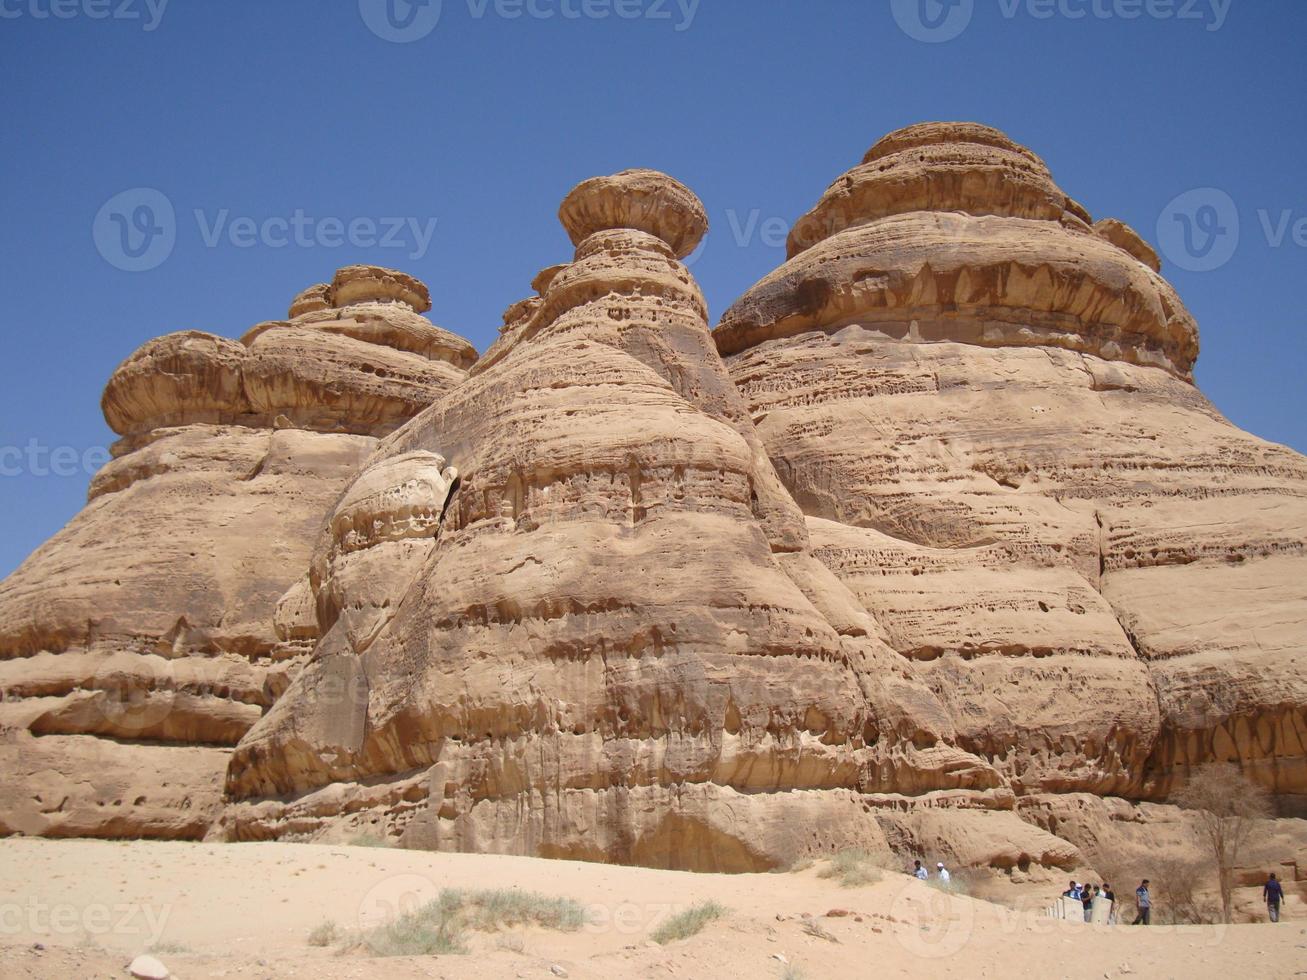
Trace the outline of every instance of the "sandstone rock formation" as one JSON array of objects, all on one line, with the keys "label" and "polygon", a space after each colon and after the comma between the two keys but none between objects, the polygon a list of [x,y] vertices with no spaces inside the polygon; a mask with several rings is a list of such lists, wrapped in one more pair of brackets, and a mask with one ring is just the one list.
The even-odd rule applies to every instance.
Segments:
[{"label": "sandstone rock formation", "polygon": [[1097,223],[1056,187],[1041,160],[997,131],[971,124],[926,124],[890,134],[830,189],[791,237],[791,260],[750,290],[724,316],[714,335],[782,479],[807,516],[815,552],[857,595],[901,655],[914,661],[951,713],[960,745],[992,763],[1019,794],[1081,792],[1161,800],[1190,767],[1210,761],[1235,761],[1276,793],[1285,812],[1302,812],[1307,800],[1307,459],[1230,426],[1190,383],[1198,342],[1194,322],[1158,271],[1157,255],[1119,220]]},{"label": "sandstone rock formation", "polygon": [[[984,125],[932,122],[887,135],[793,227],[787,263],[745,293],[710,334],[703,295],[683,262],[708,229],[703,206],[688,188],[657,171],[633,170],[580,183],[559,210],[575,256],[538,274],[485,355],[426,321],[427,289],[406,274],[356,265],[296,296],[287,320],[258,324],[238,342],[194,332],[153,340],[118,369],[105,392],[105,417],[122,436],[83,513],[0,586],[0,759],[15,776],[0,789],[0,832],[338,840],[365,830],[413,847],[567,857],[702,870],[765,870],[850,845],[1034,875],[1193,847],[1192,823],[1164,801],[1196,765],[1231,760],[1272,791],[1283,815],[1307,814],[1307,459],[1233,428],[1193,385],[1198,330],[1143,238],[1117,219],[1093,220],[1032,152]],[[1298,865],[1307,823],[1285,818],[1268,831],[1266,855]]]},{"label": "sandstone rock formation", "polygon": [[322,638],[305,670],[238,747],[229,771],[230,808],[219,833],[239,839],[341,833],[376,826],[410,846],[498,851],[715,870],[769,869],[803,854],[884,840],[864,794],[988,789],[999,782],[994,769],[952,746],[953,725],[907,661],[886,647],[872,618],[812,554],[802,513],[777,480],[737,391],[712,348],[702,295],[681,262],[705,231],[701,205],[683,185],[648,170],[583,182],[564,202],[560,216],[577,246],[574,262],[536,278],[543,295],[510,308],[502,337],[467,379],[390,438],[339,504],[314,556],[312,580]]},{"label": "sandstone rock formation", "polygon": [[316,287],[296,299],[290,320],[259,325],[241,343],[193,330],[146,343],[113,373],[102,400],[106,421],[121,436],[111,461],[92,481],[87,508],[0,585],[0,757],[7,775],[0,793],[0,831],[70,835],[200,837],[213,819],[230,748],[283,690],[315,638],[315,624],[296,601],[312,543],[325,513],[380,439],[461,379],[477,355],[470,345],[417,315],[430,304],[424,286],[399,272],[360,266],[340,270],[331,286]]}]

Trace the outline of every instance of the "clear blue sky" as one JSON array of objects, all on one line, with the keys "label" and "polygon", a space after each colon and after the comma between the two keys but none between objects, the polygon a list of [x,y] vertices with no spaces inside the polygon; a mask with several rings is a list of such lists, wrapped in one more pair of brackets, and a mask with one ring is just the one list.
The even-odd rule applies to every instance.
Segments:
[{"label": "clear blue sky", "polygon": [[[582,178],[631,166],[659,167],[688,183],[705,200],[715,230],[694,265],[715,316],[784,257],[765,225],[795,219],[884,132],[919,120],[968,119],[996,125],[1042,154],[1062,186],[1097,217],[1120,216],[1155,244],[1170,201],[1193,188],[1218,188],[1191,207],[1201,229],[1225,229],[1233,207],[1239,247],[1203,251],[1196,271],[1165,267],[1202,327],[1199,384],[1234,422],[1262,436],[1307,451],[1307,308],[1301,300],[1307,253],[1303,175],[1307,149],[1307,3],[1290,0],[952,0],[665,0],[444,0],[433,29],[433,8],[378,0],[240,0],[131,0],[0,0],[0,74],[6,91],[0,188],[0,305],[5,319],[0,388],[0,454],[0,497],[7,532],[0,539],[2,576],[79,510],[89,478],[76,459],[111,441],[97,405],[107,375],[144,340],[187,327],[235,337],[257,321],[283,316],[291,295],[349,262],[405,268],[431,285],[434,321],[467,336],[483,351],[537,269],[571,257],[555,211],[566,191]],[[133,187],[158,190],[175,209],[175,244],[167,259],[140,273],[114,266],[112,213],[138,219],[133,202],[104,205]],[[398,249],[369,242],[367,219],[409,218]],[[295,236],[275,220],[242,248],[254,225],[299,214],[314,221]],[[66,447],[60,477],[26,447]]]}]

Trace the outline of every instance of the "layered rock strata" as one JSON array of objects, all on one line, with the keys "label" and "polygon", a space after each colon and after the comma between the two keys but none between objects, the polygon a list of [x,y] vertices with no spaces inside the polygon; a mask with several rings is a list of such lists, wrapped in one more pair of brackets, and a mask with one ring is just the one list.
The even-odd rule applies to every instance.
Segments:
[{"label": "layered rock strata", "polygon": [[[559,210],[575,257],[541,271],[485,356],[427,321],[428,290],[404,273],[356,265],[296,296],[287,319],[258,324],[238,342],[194,331],[152,340],[116,371],[104,396],[105,418],[122,437],[79,516],[0,587],[0,834],[338,839],[366,830],[407,846],[590,859],[702,870],[762,870],[852,845],[1032,876],[1195,848],[1193,821],[1161,802],[1203,763],[1230,760],[1272,791],[1282,814],[1307,813],[1307,460],[1231,427],[1192,384],[1198,331],[1143,239],[1118,219],[1093,220],[1031,151],[979,124],[930,123],[887,135],[794,226],[787,263],[740,298],[711,336],[701,292],[683,263],[708,228],[703,206],[685,186],[655,171],[633,170],[579,184]],[[1266,838],[1296,869],[1304,823],[1284,819]]]},{"label": "layered rock strata", "polygon": [[582,183],[563,204],[561,217],[577,247],[574,262],[536,278],[540,294],[509,309],[500,339],[467,379],[390,438],[336,510],[312,563],[321,642],[289,690],[239,744],[227,776],[232,805],[217,833],[237,840],[381,831],[408,846],[533,854],[707,870],[757,870],[850,844],[885,846],[868,793],[982,792],[998,783],[996,771],[953,746],[953,726],[910,662],[893,653],[857,599],[812,554],[803,515],[776,478],[739,394],[712,348],[702,295],[681,262],[703,233],[702,207],[685,187],[653,171],[630,171]]},{"label": "layered rock strata", "polygon": [[106,421],[121,437],[108,464],[92,479],[87,507],[0,585],[0,760],[7,775],[0,797],[0,831],[55,835],[200,837],[213,819],[230,748],[272,703],[316,639],[316,619],[303,608],[302,578],[320,521],[381,438],[461,380],[476,356],[470,345],[419,316],[429,305],[425,287],[399,272],[355,265],[296,299],[290,319],[256,326],[241,343],[192,330],[146,343],[113,373],[102,400]]},{"label": "layered rock strata", "polygon": [[1083,791],[1162,800],[1193,765],[1232,760],[1275,792],[1285,812],[1299,812],[1307,800],[1307,557],[1307,459],[1235,429],[1192,385],[1197,327],[1159,271],[1157,255],[1119,220],[1095,223],[1058,188],[1037,156],[986,126],[941,123],[910,127],[882,139],[795,228],[789,261],[746,293],[724,316],[714,335],[782,480],[806,513],[815,552],[873,614],[900,655],[914,662],[949,710],[961,746],[991,762],[1018,794]]}]

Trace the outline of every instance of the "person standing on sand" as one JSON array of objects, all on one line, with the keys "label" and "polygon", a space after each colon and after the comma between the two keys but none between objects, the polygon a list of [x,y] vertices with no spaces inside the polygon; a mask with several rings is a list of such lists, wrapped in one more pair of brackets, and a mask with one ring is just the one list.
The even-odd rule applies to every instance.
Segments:
[{"label": "person standing on sand", "polygon": [[1118,918],[1115,895],[1109,883],[1104,883],[1102,887],[1102,895],[1109,904],[1109,909],[1107,921],[1108,926],[1117,924]]},{"label": "person standing on sand", "polygon": [[942,862],[938,862],[937,865],[937,876],[941,883],[948,885],[951,880],[951,875]]},{"label": "person standing on sand", "polygon": [[1092,922],[1094,894],[1094,888],[1087,884],[1082,889],[1081,901],[1083,909],[1084,921],[1087,923]]},{"label": "person standing on sand", "polygon": [[1275,874],[1271,872],[1263,890],[1263,896],[1268,908],[1269,918],[1272,923],[1278,923],[1280,919],[1280,910],[1284,895],[1282,886]]},{"label": "person standing on sand", "polygon": [[1151,913],[1151,900],[1149,887],[1150,881],[1145,878],[1136,890],[1136,895],[1138,910],[1138,915],[1132,924],[1136,925],[1150,925]]},{"label": "person standing on sand", "polygon": [[926,881],[929,875],[919,859],[914,862],[914,867],[913,876],[919,880]]}]

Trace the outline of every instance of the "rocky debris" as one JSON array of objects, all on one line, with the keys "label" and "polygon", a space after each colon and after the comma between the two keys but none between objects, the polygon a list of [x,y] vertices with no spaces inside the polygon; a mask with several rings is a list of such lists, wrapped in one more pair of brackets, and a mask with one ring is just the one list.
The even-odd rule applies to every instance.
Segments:
[{"label": "rocky debris", "polygon": [[138,980],[168,980],[171,974],[161,961],[151,955],[140,955],[133,959],[127,968],[130,975]]},{"label": "rocky debris", "polygon": [[1307,812],[1307,663],[1301,643],[1307,601],[1307,460],[1230,426],[1190,383],[1199,340],[1194,322],[1158,271],[1156,255],[1124,223],[1097,223],[1056,187],[1040,159],[996,131],[969,123],[911,126],[885,138],[796,226],[792,259],[751,289],[724,316],[714,335],[786,487],[805,512],[816,555],[858,598],[896,650],[915,665],[947,707],[960,746],[994,764],[1017,794],[1076,792],[1161,799],[1194,764],[1232,759],[1277,793],[1285,812]]},{"label": "rocky debris", "polygon": [[0,585],[0,760],[17,778],[0,789],[0,828],[50,835],[201,837],[218,807],[228,752],[285,688],[318,633],[301,581],[322,519],[380,439],[463,379],[476,354],[469,344],[418,316],[411,307],[426,302],[426,289],[408,276],[367,266],[339,272],[332,287],[315,287],[295,299],[296,320],[261,324],[239,342],[192,330],[145,343],[112,374],[102,401],[106,422],[121,435],[112,459],[92,480],[87,507]]}]

